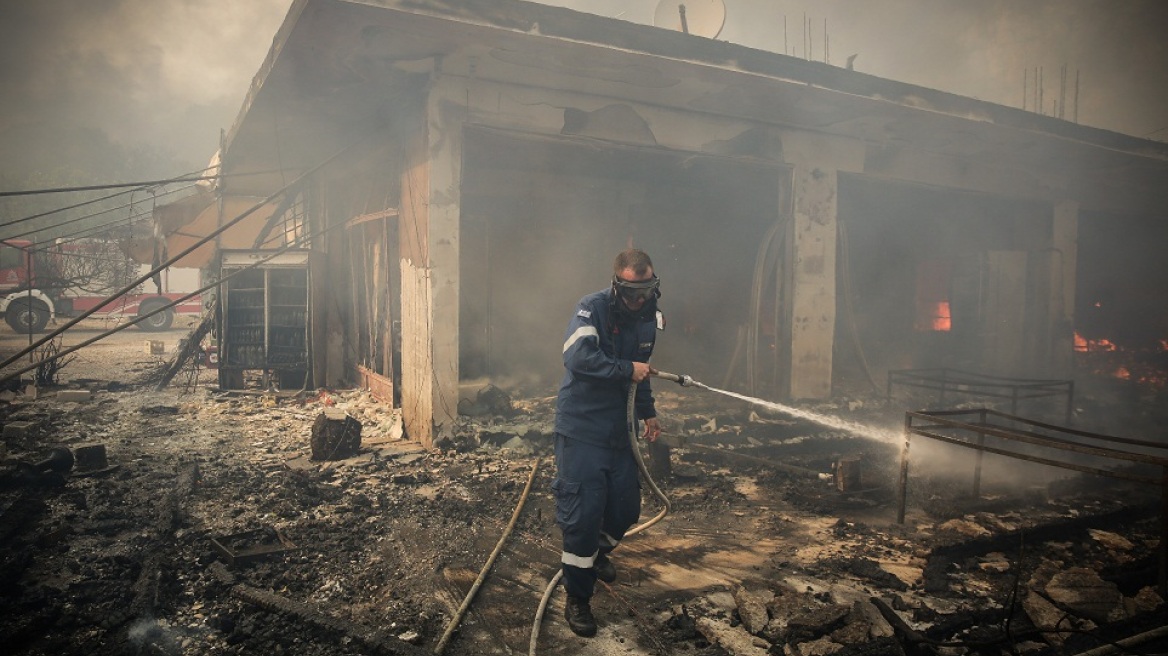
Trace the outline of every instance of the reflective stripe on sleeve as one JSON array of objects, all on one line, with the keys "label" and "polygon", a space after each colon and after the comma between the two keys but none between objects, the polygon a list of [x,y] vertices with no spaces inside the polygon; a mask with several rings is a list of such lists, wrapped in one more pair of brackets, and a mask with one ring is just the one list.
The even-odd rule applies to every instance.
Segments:
[{"label": "reflective stripe on sleeve", "polygon": [[584,569],[589,569],[594,567],[597,556],[599,552],[594,553],[592,556],[586,557],[579,556],[565,551],[561,556],[561,563]]},{"label": "reflective stripe on sleeve", "polygon": [[594,337],[598,339],[599,337],[597,329],[593,326],[589,325],[584,325],[579,328],[570,335],[563,345],[563,352],[566,353],[578,340],[588,337]]}]

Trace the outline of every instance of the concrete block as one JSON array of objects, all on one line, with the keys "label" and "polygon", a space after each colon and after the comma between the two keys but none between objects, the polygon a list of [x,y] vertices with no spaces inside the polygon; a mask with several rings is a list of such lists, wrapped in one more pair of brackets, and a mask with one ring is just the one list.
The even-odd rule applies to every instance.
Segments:
[{"label": "concrete block", "polygon": [[108,463],[105,445],[100,443],[79,445],[73,449],[76,469],[80,471],[87,471],[103,469],[107,467]]},{"label": "concrete block", "polygon": [[4,424],[3,433],[3,439],[17,439],[25,437],[36,428],[36,422],[28,421],[14,421]]},{"label": "concrete block", "polygon": [[361,433],[362,425],[359,420],[336,408],[329,408],[317,416],[311,430],[312,460],[340,460],[358,455],[361,443]]},{"label": "concrete block", "polygon": [[63,402],[85,402],[91,400],[91,392],[88,390],[62,390],[57,393],[57,400]]},{"label": "concrete block", "polygon": [[165,352],[165,343],[161,340],[146,340],[144,344],[144,353],[148,355],[163,355]]}]

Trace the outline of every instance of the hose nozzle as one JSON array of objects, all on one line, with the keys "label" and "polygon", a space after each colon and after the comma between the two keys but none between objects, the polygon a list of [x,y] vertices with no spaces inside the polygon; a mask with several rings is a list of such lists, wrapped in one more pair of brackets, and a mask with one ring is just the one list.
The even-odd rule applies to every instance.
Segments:
[{"label": "hose nozzle", "polygon": [[680,386],[684,387],[695,386],[695,381],[689,375],[681,374],[674,374],[657,370],[653,370],[651,374],[658,377],[678,383]]}]

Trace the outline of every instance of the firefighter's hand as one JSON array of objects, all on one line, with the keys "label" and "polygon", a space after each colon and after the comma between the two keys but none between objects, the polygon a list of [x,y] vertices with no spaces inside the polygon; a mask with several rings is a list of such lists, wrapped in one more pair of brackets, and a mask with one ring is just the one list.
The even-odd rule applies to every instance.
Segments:
[{"label": "firefighter's hand", "polygon": [[632,364],[633,368],[631,378],[634,383],[639,383],[646,379],[650,374],[652,370],[648,363],[633,361]]},{"label": "firefighter's hand", "polygon": [[649,442],[655,442],[661,433],[661,428],[657,418],[653,418],[648,418],[644,420],[645,428],[643,436]]}]

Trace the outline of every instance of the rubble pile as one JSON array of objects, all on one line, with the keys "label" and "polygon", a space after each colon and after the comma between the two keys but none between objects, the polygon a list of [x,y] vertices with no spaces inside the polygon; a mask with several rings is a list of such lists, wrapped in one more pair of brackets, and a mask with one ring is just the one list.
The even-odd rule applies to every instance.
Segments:
[{"label": "rubble pile", "polygon": [[[0,631],[7,654],[430,654],[508,521],[533,466],[540,464],[531,495],[502,556],[446,652],[453,655],[525,653],[535,607],[558,565],[559,537],[551,494],[551,398],[512,400],[495,387],[471,398],[452,438],[430,452],[405,439],[398,414],[361,391],[317,391],[309,394],[221,393],[207,386],[158,392],[90,381],[63,394],[16,395],[0,406],[8,456],[0,470]],[[603,629],[593,645],[611,641],[625,653],[721,655],[769,654],[1074,653],[1168,623],[1168,614],[1155,586],[1159,529],[1156,492],[1067,482],[1042,494],[989,490],[978,499],[963,499],[945,477],[913,477],[914,512],[903,526],[894,523],[897,447],[795,420],[661,391],[659,408],[671,439],[672,477],[661,482],[674,507],[666,521],[623,546],[614,560],[622,575],[593,600]],[[564,628],[554,607],[545,620],[540,654],[592,653]],[[888,421],[879,402],[855,400],[833,408],[865,422]],[[843,457],[863,466],[862,482],[844,492],[832,470]],[[61,447],[84,455],[85,467],[43,464]],[[314,433],[327,437],[326,421],[341,433],[327,448],[314,449]],[[647,496],[643,516],[657,512]]]},{"label": "rubble pile", "polygon": [[[672,608],[665,625],[683,633],[690,629],[732,654],[786,654],[1021,653],[1076,653],[1168,624],[1168,608],[1156,587],[1160,530],[1158,490],[1104,483],[1089,477],[1065,479],[1049,487],[1050,494],[1036,497],[1031,487],[969,500],[949,478],[922,476],[911,488],[911,495],[929,501],[912,521],[903,526],[888,522],[891,453],[868,444],[871,466],[865,476],[885,480],[883,493],[842,494],[776,470],[759,476],[759,482],[781,490],[780,494],[805,516],[861,518],[820,522],[813,543],[777,552],[772,559],[773,573],[767,578],[755,577],[734,588],[692,598]],[[812,467],[838,453],[839,442],[792,440],[786,453],[781,442],[757,446],[771,458]],[[710,453],[696,450],[682,457],[700,464]],[[761,467],[747,461],[740,473]],[[1166,636],[1152,636],[1162,648]]]},{"label": "rubble pile", "polygon": [[[696,616],[696,629],[708,640],[734,654],[904,654],[926,647],[947,647],[961,653],[1003,653],[1012,649],[1025,653],[1076,653],[1099,645],[1101,641],[1162,626],[1167,616],[1163,600],[1147,579],[1123,588],[1099,573],[1112,573],[1131,557],[1132,543],[1117,550],[1107,545],[1126,539],[1113,533],[1093,530],[1087,560],[1069,559],[1072,542],[1036,546],[1037,553],[1019,562],[997,551],[956,561],[937,555],[945,549],[935,548],[913,559],[926,570],[936,558],[947,564],[944,588],[905,584],[874,557],[823,558],[805,567],[784,567],[785,573],[769,581],[756,580],[727,592],[706,595],[675,611],[666,626],[680,626],[679,616]],[[867,527],[851,525],[835,533],[845,540],[860,540],[868,552],[894,553],[876,546],[891,540]],[[1098,569],[1074,566],[1073,562],[1091,562]],[[807,584],[798,590],[792,582]]]},{"label": "rubble pile", "polygon": [[[46,442],[68,446],[102,440],[112,466],[97,474],[77,472],[48,481],[12,482],[0,495],[4,530],[0,576],[9,583],[0,594],[0,630],[13,653],[121,653],[132,648],[169,654],[174,649],[256,653],[366,653],[370,643],[338,631],[337,625],[370,627],[401,652],[440,630],[449,611],[445,598],[433,593],[433,579],[447,561],[480,557],[476,541],[496,526],[526,474],[524,468],[478,454],[427,453],[400,438],[400,424],[390,422],[383,406],[360,394],[325,395],[308,403],[282,404],[264,396],[188,396],[140,392],[98,393],[86,404],[42,402],[9,410],[9,420],[34,419],[38,427],[9,442],[10,458],[36,458]],[[367,426],[363,454],[346,460],[316,463],[310,459],[310,432],[316,415],[342,412]],[[280,532],[292,546],[268,557],[234,564],[227,580],[210,567],[225,560],[215,548],[248,531]],[[280,597],[336,622],[285,621],[286,609],[268,613],[257,600]]]}]

